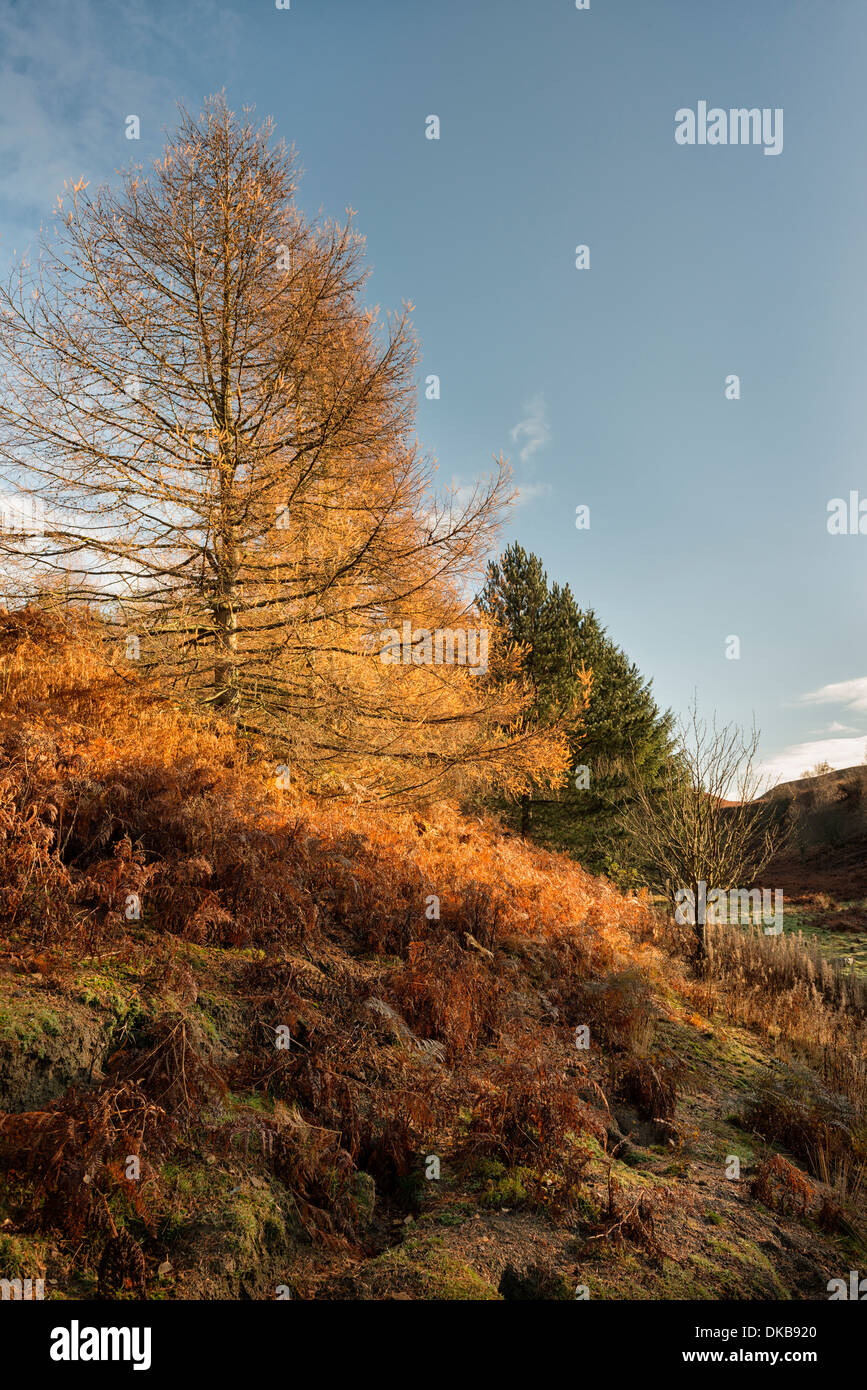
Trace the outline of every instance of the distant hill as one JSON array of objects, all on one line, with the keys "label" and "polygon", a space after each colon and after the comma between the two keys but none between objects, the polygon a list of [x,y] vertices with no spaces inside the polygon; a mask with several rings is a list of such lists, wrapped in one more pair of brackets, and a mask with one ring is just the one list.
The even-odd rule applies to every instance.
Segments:
[{"label": "distant hill", "polygon": [[835,770],[816,776],[802,778],[779,784],[765,792],[758,800],[768,800],[784,796],[809,805],[826,804],[830,801],[849,801],[864,798],[867,791],[867,762],[845,769]]},{"label": "distant hill", "polygon": [[854,898],[867,894],[867,763],[781,784],[765,793],[759,800],[780,802],[786,806],[793,837],[792,844],[767,870],[780,886],[792,893],[825,891],[839,898]]}]

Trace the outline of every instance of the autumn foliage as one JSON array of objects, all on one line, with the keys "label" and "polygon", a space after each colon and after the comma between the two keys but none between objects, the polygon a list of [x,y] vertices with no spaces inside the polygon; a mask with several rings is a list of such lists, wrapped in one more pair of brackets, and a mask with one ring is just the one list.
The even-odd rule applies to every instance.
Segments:
[{"label": "autumn foliage", "polygon": [[[205,1171],[234,1189],[244,1174],[281,1199],[297,1239],[329,1268],[363,1267],[417,1209],[425,1155],[437,1155],[486,1208],[511,1207],[547,1222],[582,1220],[588,1251],[625,1242],[654,1266],[671,1251],[663,1236],[673,1208],[668,1190],[623,1187],[624,1140],[612,1119],[619,1106],[632,1106],[669,1150],[683,1143],[682,1071],[655,1032],[678,1009],[687,1034],[706,1030],[691,995],[706,990],[657,950],[663,927],[643,897],[626,897],[565,858],[534,848],[485,817],[463,814],[444,802],[388,811],[276,784],[270,752],[217,713],[191,715],[157,680],[122,661],[96,618],[31,609],[0,615],[0,999],[6,1009],[19,995],[73,1009],[94,970],[123,994],[100,1069],[81,1073],[53,1099],[0,1114],[1,1203],[16,1236],[56,1251],[65,1271],[84,1266],[103,1296],[152,1294],[168,1246],[181,1262],[196,1215],[183,1183]],[[778,1087],[747,1106],[742,1122],[768,1142],[784,1141],[824,1186],[809,1206],[823,1230],[849,1232],[863,1169],[854,1104]],[[801,1181],[788,1161],[759,1167],[751,1197],[802,1220]],[[842,1053],[831,1079],[844,1095],[862,1084]],[[576,1046],[576,1029],[587,1024],[594,1043],[589,1053]]]},{"label": "autumn foliage", "polygon": [[[83,954],[135,963],[155,1001],[153,1016],[118,1051],[102,1084],[30,1114],[0,1116],[0,1164],[15,1182],[37,1182],[19,1210],[26,1227],[87,1234],[105,1256],[105,1279],[135,1260],[120,1237],[119,1211],[131,1211],[142,1246],[155,1237],[147,1203],[157,1201],[159,1156],[226,1106],[229,1091],[267,1097],[269,1116],[241,1107],[210,1131],[212,1143],[253,1153],[294,1193],[302,1226],[330,1239],[357,1239],[356,1173],[369,1172],[382,1193],[400,1192],[426,1139],[452,1129],[459,1095],[473,1111],[466,1152],[499,1152],[544,1166],[567,1160],[576,1182],[583,1161],[561,1149],[591,1123],[562,1070],[577,1060],[566,1030],[557,1057],[514,1011],[502,947],[525,940],[569,973],[599,971],[615,952],[623,923],[641,924],[647,909],[566,862],[503,835],[494,821],[463,817],[444,804],[390,814],[275,787],[272,766],[224,720],[187,715],[148,679],[113,659],[97,622],[32,610],[0,616],[0,922],[8,960],[60,982]],[[243,1015],[233,1055],[216,1060],[189,1012],[198,984],[183,944],[228,954]],[[120,1157],[140,1153],[150,1179],[141,1189],[126,1179]],[[495,1045],[502,1064],[490,1074],[478,1071],[478,1050]],[[276,1025],[287,1026],[294,1045],[283,1051],[274,1046]]]},{"label": "autumn foliage", "polygon": [[[267,735],[277,756],[325,791],[407,799],[496,786],[516,795],[561,783],[570,763],[565,728],[533,718],[519,657],[493,619],[480,616],[472,599],[512,495],[506,461],[481,461],[469,489],[442,481],[414,435],[418,356],[408,305],[388,321],[365,300],[364,244],[352,223],[310,219],[301,208],[297,157],[274,139],[273,123],[234,114],[219,95],[195,118],[185,111],[152,169],[129,168],[115,185],[91,189],[82,179],[66,190],[36,259],[19,263],[0,295],[0,476],[31,520],[12,535],[0,528],[0,580],[16,602],[53,593],[96,607],[141,664],[189,700],[215,708],[247,736]],[[388,634],[407,632],[406,647],[394,661]]]}]

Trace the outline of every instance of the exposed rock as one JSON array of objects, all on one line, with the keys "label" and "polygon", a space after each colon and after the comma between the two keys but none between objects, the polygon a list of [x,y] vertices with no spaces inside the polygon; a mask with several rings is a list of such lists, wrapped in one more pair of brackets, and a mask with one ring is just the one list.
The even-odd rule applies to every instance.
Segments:
[{"label": "exposed rock", "polygon": [[432,1060],[442,1062],[445,1057],[445,1050],[442,1044],[434,1040],[418,1038],[393,1007],[377,996],[373,996],[365,1002],[365,1008],[377,1017],[394,1040],[402,1046]]},{"label": "exposed rock", "polygon": [[494,953],[490,950],[481,945],[471,933],[467,932],[464,935],[464,941],[468,947],[484,957],[492,961],[494,960]]}]

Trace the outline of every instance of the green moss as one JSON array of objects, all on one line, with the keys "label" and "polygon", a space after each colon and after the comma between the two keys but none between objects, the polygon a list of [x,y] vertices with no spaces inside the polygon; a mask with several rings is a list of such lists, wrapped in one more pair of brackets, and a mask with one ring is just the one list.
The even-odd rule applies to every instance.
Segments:
[{"label": "green moss", "polygon": [[185,1163],[170,1161],[164,1164],[160,1172],[161,1186],[163,1192],[160,1233],[163,1240],[170,1241],[179,1236],[200,1217],[219,1219],[232,1184],[231,1176],[215,1165]]},{"label": "green moss", "polygon": [[289,1239],[286,1212],[281,1204],[286,1195],[281,1187],[278,1194],[266,1179],[251,1176],[241,1180],[213,1164],[168,1162],[161,1169],[163,1196],[159,1235],[163,1244],[184,1243],[204,1231],[222,1247],[238,1269],[253,1269],[270,1252],[284,1249]]},{"label": "green moss", "polygon": [[209,1013],[203,1008],[199,1002],[196,1013],[199,1024],[205,1036],[212,1042],[218,1042],[220,1038],[220,1033],[216,1023]]},{"label": "green moss", "polygon": [[249,1109],[261,1114],[271,1114],[275,1106],[271,1097],[258,1092],[240,1093],[228,1092],[226,1099],[226,1113],[224,1117],[225,1123],[235,1123],[237,1117],[228,1113],[232,1108]]},{"label": "green moss", "polygon": [[17,1044],[28,1051],[32,1051],[38,1056],[43,1055],[39,1044],[47,1037],[58,1037],[62,1032],[62,1021],[58,1014],[51,1009],[34,1007],[32,998],[23,998],[20,1007],[15,1007],[16,1001],[9,1001],[0,1011],[0,1039]]},{"label": "green moss", "polygon": [[459,1202],[441,1210],[426,1213],[421,1217],[420,1221],[447,1227],[454,1227],[461,1226],[475,1215],[476,1209],[472,1203],[466,1202]]},{"label": "green moss", "polygon": [[788,1299],[790,1295],[780,1280],[770,1260],[754,1242],[748,1239],[738,1238],[737,1241],[720,1239],[713,1239],[709,1241],[710,1248],[722,1257],[727,1265],[738,1264],[746,1271],[758,1272],[770,1279],[778,1291],[776,1296],[782,1299]]},{"label": "green moss", "polygon": [[408,1294],[417,1300],[470,1301],[502,1301],[499,1293],[476,1273],[464,1260],[446,1249],[437,1237],[421,1237],[407,1240],[400,1246],[390,1250],[365,1265],[361,1275],[363,1285],[371,1298],[386,1299],[399,1294]]},{"label": "green moss", "polygon": [[496,1181],[502,1178],[506,1173],[506,1165],[500,1160],[494,1157],[482,1156],[474,1160],[469,1170],[469,1186],[478,1188],[490,1180]]},{"label": "green moss", "polygon": [[528,1209],[543,1209],[546,1205],[544,1198],[536,1195],[544,1185],[551,1185],[548,1176],[536,1169],[526,1166],[516,1166],[509,1168],[496,1158],[480,1158],[474,1163],[467,1185],[472,1191],[478,1192],[480,1205],[487,1208]]},{"label": "green moss", "polygon": [[244,1263],[253,1260],[262,1249],[272,1250],[285,1244],[287,1234],[285,1220],[269,1187],[259,1188],[247,1187],[239,1193],[232,1193],[226,1208],[226,1227],[236,1238],[231,1243]]},{"label": "green moss", "polygon": [[493,1208],[509,1207],[514,1208],[528,1205],[530,1201],[526,1185],[527,1178],[531,1176],[533,1170],[522,1167],[516,1167],[496,1179],[491,1178],[483,1185],[480,1194],[480,1201],[483,1206]]},{"label": "green moss", "polygon": [[584,1194],[579,1194],[575,1202],[575,1213],[577,1220],[592,1223],[596,1223],[600,1218],[600,1209],[596,1202],[588,1196]]},{"label": "green moss", "polygon": [[32,1240],[16,1235],[1,1234],[0,1239],[0,1278],[9,1279],[43,1277],[45,1268],[38,1244]]}]

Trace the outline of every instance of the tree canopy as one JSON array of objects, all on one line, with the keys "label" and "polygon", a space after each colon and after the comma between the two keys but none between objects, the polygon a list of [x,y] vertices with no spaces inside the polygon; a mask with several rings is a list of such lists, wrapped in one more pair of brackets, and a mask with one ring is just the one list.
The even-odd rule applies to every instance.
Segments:
[{"label": "tree canopy", "polygon": [[658,711],[649,682],[607,634],[591,608],[581,612],[568,585],[549,584],[541,559],[514,543],[489,568],[479,604],[523,647],[522,670],[531,693],[533,714],[541,721],[562,717],[570,708],[581,715],[568,728],[570,747],[570,777],[554,802],[546,798],[532,804],[528,793],[522,804],[522,829],[527,833],[531,814],[546,837],[572,848],[597,867],[611,866],[617,859],[619,814],[635,773],[648,784],[655,780],[671,755],[672,715]]},{"label": "tree canopy", "polygon": [[[98,606],[130,637],[141,663],[253,734],[265,733],[319,783],[379,796],[498,779],[519,790],[544,766],[550,786],[562,778],[569,753],[561,738],[523,720],[526,697],[515,679],[491,681],[479,664],[429,660],[426,632],[474,629],[479,616],[468,601],[510,496],[509,471],[501,459],[464,502],[437,486],[433,461],[422,453],[413,434],[418,354],[407,307],[386,322],[364,300],[363,243],[351,222],[311,221],[297,204],[298,162],[248,110],[238,118],[218,95],[196,120],[186,111],[149,174],[132,167],[116,187],[68,186],[35,261],[20,263],[0,298],[0,475],[39,524],[0,534],[0,553],[13,562],[20,595],[42,593],[59,575],[79,602]],[[382,659],[383,632],[409,626],[408,650],[397,663]],[[489,621],[484,649],[498,652],[499,630]]]}]

